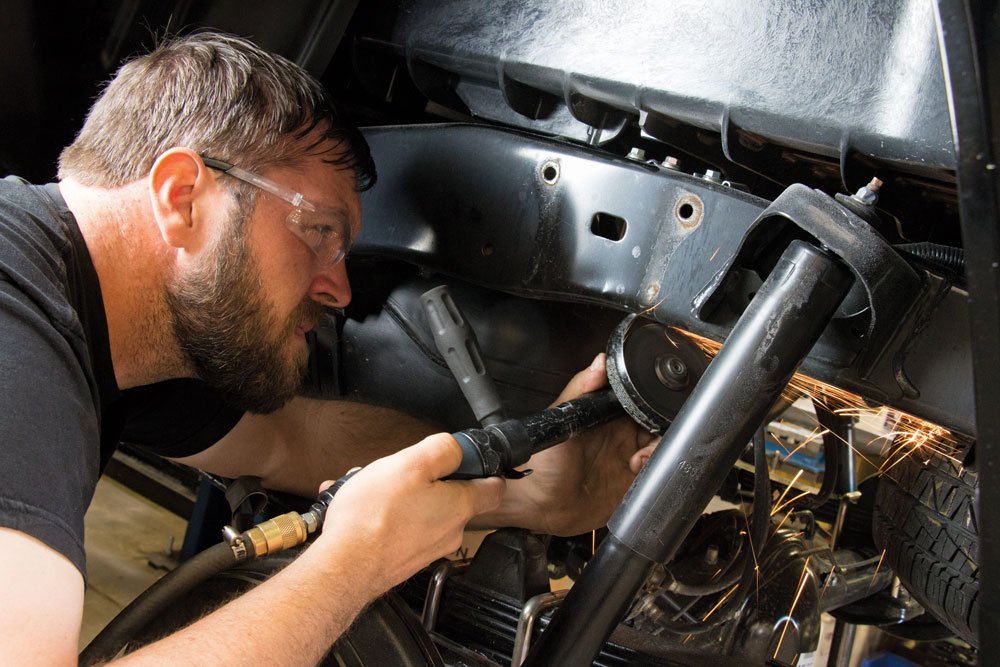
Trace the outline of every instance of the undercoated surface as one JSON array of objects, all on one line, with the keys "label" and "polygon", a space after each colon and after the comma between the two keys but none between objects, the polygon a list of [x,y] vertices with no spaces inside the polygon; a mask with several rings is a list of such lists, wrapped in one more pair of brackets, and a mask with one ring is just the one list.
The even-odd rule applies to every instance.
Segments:
[{"label": "undercoated surface", "polygon": [[98,484],[92,503],[85,517],[85,540],[88,574],[88,584],[85,596],[83,621],[80,637],[80,648],[84,647],[125,606],[169,570],[176,566],[175,556],[183,541],[186,521],[107,477],[102,477]]}]

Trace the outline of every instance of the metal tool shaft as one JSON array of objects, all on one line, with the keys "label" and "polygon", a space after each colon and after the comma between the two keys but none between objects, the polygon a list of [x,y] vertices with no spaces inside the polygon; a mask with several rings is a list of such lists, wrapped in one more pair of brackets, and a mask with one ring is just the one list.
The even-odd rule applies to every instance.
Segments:
[{"label": "metal tool shaft", "polygon": [[723,348],[710,365],[609,523],[611,533],[593,557],[529,655],[526,665],[589,665],[620,620],[655,562],[669,562],[795,371],[828,324],[851,285],[851,274],[843,264],[822,250],[801,242],[792,242],[733,329]]}]

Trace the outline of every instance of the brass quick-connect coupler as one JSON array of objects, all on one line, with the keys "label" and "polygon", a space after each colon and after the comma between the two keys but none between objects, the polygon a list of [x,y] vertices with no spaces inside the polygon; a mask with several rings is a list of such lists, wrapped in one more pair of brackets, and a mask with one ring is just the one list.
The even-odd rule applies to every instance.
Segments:
[{"label": "brass quick-connect coupler", "polygon": [[305,519],[296,512],[290,512],[260,523],[242,533],[238,533],[228,526],[223,530],[224,537],[231,547],[238,561],[252,560],[283,551],[304,543],[310,532]]}]

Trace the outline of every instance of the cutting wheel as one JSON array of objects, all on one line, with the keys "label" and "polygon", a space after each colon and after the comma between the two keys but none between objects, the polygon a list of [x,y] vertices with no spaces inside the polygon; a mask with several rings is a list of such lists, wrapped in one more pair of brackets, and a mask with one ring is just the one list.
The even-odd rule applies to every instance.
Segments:
[{"label": "cutting wheel", "polygon": [[617,397],[630,416],[652,432],[661,432],[665,430],[707,368],[708,360],[704,352],[687,337],[677,331],[657,322],[642,318],[633,314],[625,318],[614,331],[609,342],[607,370],[609,381]]}]

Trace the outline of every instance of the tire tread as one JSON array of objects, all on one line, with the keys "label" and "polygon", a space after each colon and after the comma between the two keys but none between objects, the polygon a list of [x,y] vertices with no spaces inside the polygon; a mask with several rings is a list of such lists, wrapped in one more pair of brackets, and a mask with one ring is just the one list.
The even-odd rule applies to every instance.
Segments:
[{"label": "tire tread", "polygon": [[873,533],[877,547],[885,549],[886,561],[907,588],[925,608],[959,636],[973,644],[977,644],[979,602],[978,559],[978,532],[975,501],[978,481],[976,472],[962,468],[956,461],[936,456],[927,461],[911,455],[887,472],[880,480],[873,521]]}]

